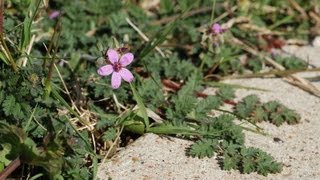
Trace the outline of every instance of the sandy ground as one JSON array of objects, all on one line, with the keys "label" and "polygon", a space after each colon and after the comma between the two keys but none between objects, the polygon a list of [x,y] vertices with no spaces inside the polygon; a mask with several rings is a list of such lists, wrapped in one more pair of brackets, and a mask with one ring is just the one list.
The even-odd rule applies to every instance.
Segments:
[{"label": "sandy ground", "polygon": [[[150,134],[146,134],[124,149],[118,152],[111,160],[100,166],[98,175],[102,179],[106,179],[110,177],[114,179],[216,179],[281,179],[296,180],[294,179],[312,180],[320,179],[320,99],[298,88],[291,85],[279,78],[255,78],[253,79],[242,79],[225,81],[228,83],[239,84],[245,86],[256,87],[270,90],[267,92],[240,89],[236,91],[237,100],[249,94],[256,94],[261,98],[262,102],[273,100],[277,100],[300,114],[302,118],[300,123],[296,125],[284,125],[277,127],[268,123],[260,123],[259,126],[262,127],[269,136],[264,136],[245,131],[246,137],[246,145],[260,148],[269,153],[278,161],[283,163],[283,171],[278,174],[271,174],[266,177],[254,173],[250,174],[241,174],[237,171],[222,171],[214,158],[197,159],[185,156],[185,148],[189,146],[192,142],[175,138]],[[319,76],[319,73],[314,73],[308,74],[304,73],[300,76]],[[274,142],[273,137],[281,138],[282,142]],[[320,59],[314,58],[315,66],[318,66]]]}]

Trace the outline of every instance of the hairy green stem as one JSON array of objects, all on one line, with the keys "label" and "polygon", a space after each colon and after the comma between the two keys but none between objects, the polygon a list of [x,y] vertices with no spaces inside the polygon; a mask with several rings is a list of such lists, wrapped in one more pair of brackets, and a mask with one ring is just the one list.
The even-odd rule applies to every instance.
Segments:
[{"label": "hairy green stem", "polygon": [[[51,55],[51,61],[49,67],[49,71],[45,82],[45,86],[44,91],[45,91],[44,96],[45,98],[50,96],[51,90],[51,82],[54,66],[55,61],[56,57],[56,55],[59,45],[59,38],[61,33],[60,29],[61,27],[59,23],[59,21],[56,26],[55,31],[58,31],[57,35],[55,32],[54,36],[56,35],[57,37],[53,39],[57,39],[56,40],[55,47],[52,57]],[[48,53],[50,54],[50,52],[48,49]],[[51,44],[50,45],[54,43],[52,41]],[[55,40],[51,40],[53,41]]]}]

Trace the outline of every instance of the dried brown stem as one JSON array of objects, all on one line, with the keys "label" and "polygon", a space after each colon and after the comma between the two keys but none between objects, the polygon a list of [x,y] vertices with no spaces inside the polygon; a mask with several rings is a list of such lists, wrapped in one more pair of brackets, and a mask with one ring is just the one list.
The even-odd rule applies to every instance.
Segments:
[{"label": "dried brown stem", "polygon": [[0,173],[0,180],[3,180],[7,178],[15,169],[21,165],[21,161],[19,157],[17,158],[13,161],[1,172]]},{"label": "dried brown stem", "polygon": [[[278,74],[281,76],[288,82],[316,96],[320,97],[320,89],[307,80],[303,78],[299,77],[295,75],[284,75]],[[279,70],[285,70],[285,68],[281,65],[276,62],[271,58],[267,56],[263,55],[256,50],[252,48],[240,40],[234,37],[232,39],[231,37],[230,43],[236,44],[244,50],[256,56],[259,56],[265,59],[268,64],[270,64]]]},{"label": "dried brown stem", "polygon": [[[176,15],[168,17],[158,20],[159,21],[156,21],[152,22],[152,25],[160,25],[165,24],[169,22],[173,21],[180,17],[180,15]],[[213,9],[210,7],[203,7],[198,9],[192,10],[191,11],[187,13],[185,17],[189,17],[197,14],[209,12]]]},{"label": "dried brown stem", "polygon": [[279,76],[284,76],[293,74],[303,72],[320,72],[320,68],[314,68],[312,69],[291,70],[287,70],[273,71],[258,73],[250,74],[236,75],[220,77],[219,79],[222,80],[229,79],[233,79],[248,78],[263,77],[272,75]]},{"label": "dried brown stem", "polygon": [[296,10],[300,13],[303,19],[308,19],[308,16],[305,10],[294,0],[288,0],[289,4]]}]

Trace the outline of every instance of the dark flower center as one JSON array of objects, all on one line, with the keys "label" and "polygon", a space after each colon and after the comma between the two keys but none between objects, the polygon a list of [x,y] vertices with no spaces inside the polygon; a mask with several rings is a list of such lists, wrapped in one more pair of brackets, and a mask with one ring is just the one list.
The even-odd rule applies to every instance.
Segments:
[{"label": "dark flower center", "polygon": [[113,69],[115,72],[119,72],[120,71],[122,67],[120,63],[118,62],[117,62],[113,64]]}]

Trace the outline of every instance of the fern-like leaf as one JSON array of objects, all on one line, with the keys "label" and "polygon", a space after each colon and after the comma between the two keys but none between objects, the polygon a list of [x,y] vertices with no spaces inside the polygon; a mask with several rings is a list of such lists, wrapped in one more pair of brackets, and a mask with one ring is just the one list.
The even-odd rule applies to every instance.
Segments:
[{"label": "fern-like leaf", "polygon": [[209,158],[213,156],[215,151],[217,150],[219,144],[218,140],[214,139],[201,139],[203,140],[199,140],[193,144],[191,146],[187,151],[187,154],[193,156],[191,157],[196,157],[200,158],[209,157]]}]

